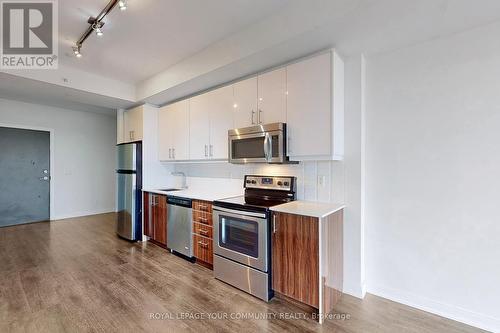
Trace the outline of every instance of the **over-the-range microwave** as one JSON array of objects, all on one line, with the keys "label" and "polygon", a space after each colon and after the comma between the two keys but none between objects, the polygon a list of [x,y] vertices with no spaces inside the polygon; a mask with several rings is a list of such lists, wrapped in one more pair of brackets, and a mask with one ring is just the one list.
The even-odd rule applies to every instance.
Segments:
[{"label": "over-the-range microwave", "polygon": [[260,125],[249,127],[229,130],[228,134],[229,154],[229,162],[234,164],[257,163],[270,163],[277,164],[290,163],[288,160],[286,150],[287,132],[285,123],[271,123],[273,124]]}]

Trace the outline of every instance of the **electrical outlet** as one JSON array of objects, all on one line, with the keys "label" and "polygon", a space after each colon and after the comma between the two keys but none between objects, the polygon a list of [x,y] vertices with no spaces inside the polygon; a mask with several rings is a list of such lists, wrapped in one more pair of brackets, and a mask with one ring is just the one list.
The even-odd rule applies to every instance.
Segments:
[{"label": "electrical outlet", "polygon": [[319,175],[318,178],[318,186],[321,187],[325,187],[326,185],[326,176],[322,175]]}]

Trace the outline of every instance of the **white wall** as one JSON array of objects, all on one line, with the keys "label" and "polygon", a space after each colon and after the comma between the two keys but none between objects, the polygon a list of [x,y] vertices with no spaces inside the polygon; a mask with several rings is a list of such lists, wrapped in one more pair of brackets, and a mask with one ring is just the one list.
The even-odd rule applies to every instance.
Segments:
[{"label": "white wall", "polygon": [[23,126],[52,129],[54,133],[54,161],[52,179],[54,191],[53,203],[55,208],[51,213],[51,219],[57,219],[115,211],[115,168],[116,118],[96,113],[76,111],[14,101],[0,99],[0,124],[5,125]]},{"label": "white wall", "polygon": [[365,262],[365,244],[364,240],[365,230],[365,216],[364,212],[365,204],[364,194],[365,190],[365,79],[366,68],[364,55],[358,55],[346,59],[345,64],[345,181],[345,196],[344,229],[344,292],[360,298],[364,297],[366,293]]},{"label": "white wall", "polygon": [[500,162],[500,47],[500,22],[455,35],[369,58],[367,65],[367,136],[366,231],[368,292],[380,295],[461,321],[491,330],[500,332],[500,220],[499,216]]}]

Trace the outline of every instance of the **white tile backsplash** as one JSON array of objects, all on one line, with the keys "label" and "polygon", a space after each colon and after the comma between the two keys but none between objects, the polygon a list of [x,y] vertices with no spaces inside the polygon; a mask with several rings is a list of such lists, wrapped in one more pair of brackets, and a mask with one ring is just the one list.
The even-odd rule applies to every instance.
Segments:
[{"label": "white tile backsplash", "polygon": [[238,165],[225,162],[201,163],[182,163],[174,164],[175,171],[183,171],[191,180],[191,182],[196,182],[197,178],[204,179],[208,178],[213,179],[213,184],[220,183],[222,187],[230,182],[234,186],[235,181],[241,181],[242,187],[244,175],[251,174],[260,175],[283,176],[293,176],[297,177],[297,195],[300,200],[343,203],[344,197],[344,166],[342,161],[309,161],[296,164],[275,165],[265,164],[256,164]]}]

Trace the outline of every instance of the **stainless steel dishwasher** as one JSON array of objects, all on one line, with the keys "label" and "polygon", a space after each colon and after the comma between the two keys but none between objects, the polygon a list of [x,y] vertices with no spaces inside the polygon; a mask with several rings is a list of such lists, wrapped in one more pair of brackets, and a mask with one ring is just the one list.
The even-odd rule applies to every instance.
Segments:
[{"label": "stainless steel dishwasher", "polygon": [[172,251],[192,259],[193,255],[192,226],[192,200],[190,199],[172,196],[167,196],[167,245]]}]

